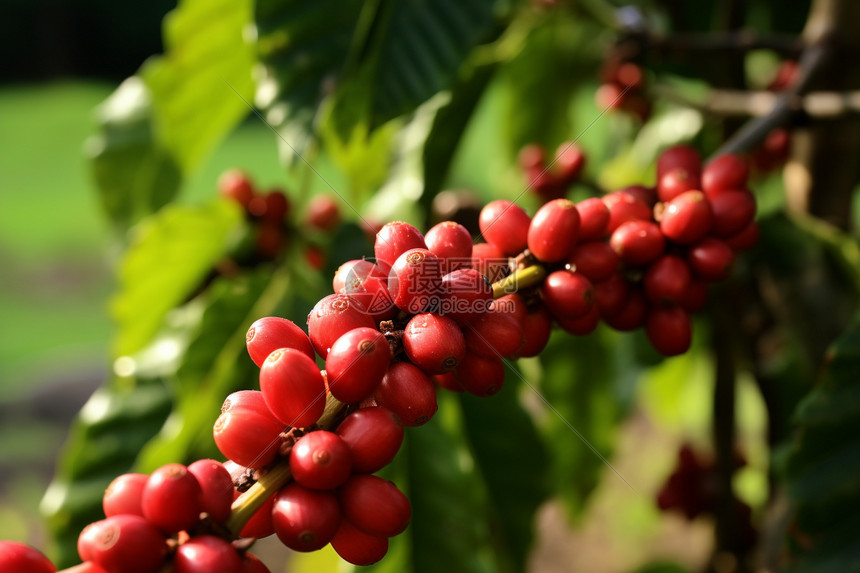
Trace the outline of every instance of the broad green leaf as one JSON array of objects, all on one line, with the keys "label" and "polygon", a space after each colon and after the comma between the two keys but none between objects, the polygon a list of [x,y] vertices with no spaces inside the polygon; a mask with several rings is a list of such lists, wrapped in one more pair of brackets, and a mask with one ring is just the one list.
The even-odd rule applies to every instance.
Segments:
[{"label": "broad green leaf", "polygon": [[366,62],[375,68],[372,88],[372,126],[378,126],[395,117],[411,111],[437,93],[445,89],[453,83],[461,66],[474,46],[481,42],[489,32],[493,21],[494,0],[438,0],[432,3],[421,0],[387,1],[381,11],[379,35],[374,39],[379,42],[378,62]]},{"label": "broad green leaf", "polygon": [[456,402],[450,395],[440,395],[440,410],[431,422],[421,427],[409,428],[404,452],[408,477],[406,484],[413,509],[413,518],[410,525],[411,547],[411,572],[419,573],[453,570],[465,573],[489,572],[494,570],[491,566],[493,554],[488,540],[489,532],[484,517],[486,496],[481,483],[473,469],[474,459],[464,444],[461,425],[456,416]]},{"label": "broad green leaf", "polygon": [[456,151],[474,113],[496,71],[496,65],[488,64],[475,67],[466,79],[457,82],[450,90],[450,99],[436,114],[430,131],[424,144],[423,153],[424,191],[422,195],[422,201],[428,213],[433,199],[443,188]]},{"label": "broad green leaf", "polygon": [[257,53],[262,65],[255,102],[264,110],[267,122],[276,128],[282,141],[278,144],[290,147],[290,153],[282,153],[281,157],[294,158],[293,150],[303,155],[314,140],[313,127],[320,104],[340,83],[342,71],[347,59],[354,33],[360,22],[362,3],[355,1],[322,0],[317,2],[305,2],[297,0],[261,0],[256,3],[254,16],[257,30]]},{"label": "broad green leaf", "polygon": [[795,529],[792,566],[788,569],[793,573],[860,572],[860,547],[855,533],[860,529],[860,482],[856,479],[860,469],[860,322],[856,321],[830,349],[826,366],[817,386],[799,405],[795,419],[798,430],[786,455],[782,469],[788,494],[795,510]]},{"label": "broad green leaf", "polygon": [[152,94],[140,78],[132,77],[123,82],[116,90],[97,110],[97,132],[87,140],[85,148],[103,209],[116,227],[124,229],[142,217],[159,209],[174,197],[181,183],[181,170],[176,160],[157,139],[152,124]]},{"label": "broad green leaf", "polygon": [[519,50],[503,68],[499,78],[504,82],[506,98],[504,127],[506,138],[514,155],[526,144],[538,143],[547,147],[550,153],[563,140],[575,138],[579,133],[572,133],[574,122],[582,130],[594,117],[569,117],[568,110],[573,93],[581,84],[593,81],[594,63],[598,57],[593,35],[583,22],[564,11],[550,12],[537,22],[532,22],[529,30],[521,35]]},{"label": "broad green leaf", "polygon": [[491,398],[479,398],[464,394],[461,399],[465,431],[478,471],[486,485],[489,498],[491,530],[494,534],[495,551],[503,571],[520,571],[524,569],[533,538],[533,526],[537,509],[549,496],[547,473],[549,466],[546,450],[530,417],[518,399],[519,392],[529,392],[518,371],[509,366],[503,389]]},{"label": "broad green leaf", "polygon": [[251,73],[254,58],[253,47],[243,36],[251,22],[252,2],[248,0],[182,0],[177,7],[165,17],[163,28],[164,56],[148,59],[139,72],[152,94],[155,133],[159,141],[185,173],[199,165],[220,140],[249,113],[254,88]]},{"label": "broad green leaf", "polygon": [[549,344],[539,358],[542,369],[539,385],[529,381],[547,407],[542,417],[542,429],[552,463],[553,491],[560,495],[573,516],[582,510],[588,496],[596,486],[601,476],[609,476],[605,479],[625,479],[607,468],[619,423],[629,409],[629,398],[621,387],[625,381],[621,374],[633,375],[635,367],[628,359],[613,350],[617,347],[624,350],[624,345],[618,345],[618,337],[606,329],[600,329],[586,337],[573,337],[559,331],[554,332]]},{"label": "broad green leaf", "polygon": [[86,145],[95,182],[105,211],[118,228],[124,229],[148,214],[155,212],[175,197],[185,176],[202,161],[220,140],[248,114],[253,91],[251,72],[254,48],[242,37],[251,20],[250,0],[185,0],[165,18],[164,29],[165,55],[149,59],[135,75],[123,82],[98,110],[98,129]]},{"label": "broad green leaf", "polygon": [[143,223],[136,231],[119,269],[120,291],[111,303],[112,313],[119,326],[114,348],[115,357],[135,353],[148,343],[161,326],[168,312],[185,301],[203,282],[214,266],[228,251],[232,238],[242,223],[238,207],[225,201],[218,201],[202,207],[174,205],[161,211],[156,217]]}]

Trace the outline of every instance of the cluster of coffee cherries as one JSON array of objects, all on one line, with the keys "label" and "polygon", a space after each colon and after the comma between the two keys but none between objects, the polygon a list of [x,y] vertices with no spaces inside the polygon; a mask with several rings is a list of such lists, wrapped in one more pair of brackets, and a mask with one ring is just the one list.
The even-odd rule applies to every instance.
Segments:
[{"label": "cluster of coffee cherries", "polygon": [[[533,218],[511,202],[495,201],[484,208],[480,220],[482,233],[489,243],[485,249],[502,258],[526,251],[521,264],[541,263],[549,273],[536,296],[523,292],[518,293],[527,299],[529,336],[548,337],[550,318],[572,335],[589,335],[601,320],[616,330],[629,331],[643,327],[654,349],[667,356],[681,354],[690,347],[692,336],[690,314],[705,306],[709,283],[727,278],[737,252],[753,247],[758,237],[755,199],[746,186],[749,172],[745,159],[734,155],[722,155],[703,168],[700,154],[690,146],[677,146],[664,151],[657,160],[657,183],[655,187],[633,186],[576,203],[560,198],[543,205]],[[548,310],[548,317],[536,318]]]},{"label": "cluster of coffee cherries", "polygon": [[623,59],[618,52],[607,58],[601,71],[600,78],[601,83],[595,94],[595,104],[601,109],[625,111],[643,122],[650,118],[652,105],[644,91],[645,81],[645,75],[643,69],[639,64]]},{"label": "cluster of coffee cherries", "polygon": [[[696,452],[690,444],[684,444],[679,448],[676,465],[657,495],[656,502],[659,509],[664,512],[676,512],[682,514],[687,520],[691,521],[703,515],[713,515],[717,510],[719,502],[718,493],[718,477],[716,465],[713,459]],[[757,533],[752,522],[752,510],[749,505],[738,499],[733,499],[733,506],[736,523],[736,542],[740,550],[744,551],[754,547],[757,537]],[[746,461],[740,453],[735,453],[733,469],[737,470],[746,465]]]},{"label": "cluster of coffee cherries", "polygon": [[580,177],[585,164],[585,156],[581,148],[573,142],[566,141],[559,146],[551,163],[547,165],[547,153],[543,146],[534,143],[524,146],[519,154],[519,162],[525,176],[527,188],[537,197],[541,204],[565,196],[569,187]]},{"label": "cluster of coffee cherries", "polygon": [[[162,466],[150,474],[128,473],[117,477],[106,490],[102,500],[105,519],[89,524],[80,534],[77,546],[82,563],[65,571],[65,573],[208,573],[215,571],[234,573],[268,573],[269,569],[255,556],[246,550],[250,544],[240,540],[232,542],[225,524],[230,515],[235,493],[232,475],[225,465],[215,460],[203,459],[188,465],[173,463]],[[52,573],[56,570],[49,560],[28,546],[13,542],[0,542],[0,571],[7,573]]]},{"label": "cluster of coffee cherries", "polygon": [[[309,202],[303,217],[295,220],[291,219],[292,207],[289,199],[283,190],[277,189],[261,192],[247,173],[237,169],[231,169],[223,173],[218,180],[217,188],[220,195],[239,204],[243,210],[252,232],[252,248],[250,253],[240,253],[240,257],[246,257],[252,260],[272,260],[285,251],[296,229],[301,229],[303,236],[331,234],[341,222],[340,210],[336,201],[328,195],[315,195]],[[308,242],[304,249],[306,259],[311,266],[320,270],[325,264],[323,250],[320,245],[314,242]]]}]

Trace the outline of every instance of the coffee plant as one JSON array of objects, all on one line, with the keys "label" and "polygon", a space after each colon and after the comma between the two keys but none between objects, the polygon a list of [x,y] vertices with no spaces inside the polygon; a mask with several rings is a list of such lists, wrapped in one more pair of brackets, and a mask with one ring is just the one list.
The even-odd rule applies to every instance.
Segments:
[{"label": "coffee plant", "polygon": [[[17,541],[0,541],[0,572],[175,573],[347,570],[486,573],[527,571],[860,571],[858,467],[860,249],[853,228],[860,147],[859,4],[848,0],[696,2],[582,0],[300,3],[293,0],[182,0],[164,21],[164,53],[148,60],[103,103],[87,150],[96,189],[122,251],[111,309],[116,325],[111,379],[90,398],[75,422],[42,506],[54,540],[45,553]],[[596,564],[547,547],[555,533],[607,520],[594,510],[600,496],[639,506],[652,522],[673,519],[678,532],[696,527],[710,536],[699,557],[643,548],[633,560],[604,556]],[[203,205],[181,201],[183,184],[242,121],[265,123],[284,168],[282,181],[261,183],[248,167],[227,165]],[[642,426],[674,419],[674,437],[635,441]],[[268,538],[290,548],[286,558],[257,558],[257,540]],[[760,425],[751,426],[741,401],[752,395],[761,406]],[[676,422],[690,403],[683,395],[698,396],[695,424]]]}]

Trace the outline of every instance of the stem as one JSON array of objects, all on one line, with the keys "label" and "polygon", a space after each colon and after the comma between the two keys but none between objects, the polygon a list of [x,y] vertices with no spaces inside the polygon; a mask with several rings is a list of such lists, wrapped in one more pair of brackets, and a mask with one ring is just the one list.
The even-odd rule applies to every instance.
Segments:
[{"label": "stem", "polygon": [[[233,502],[230,516],[226,523],[227,528],[236,536],[252,516],[265,504],[268,499],[279,491],[291,478],[288,458],[284,458],[260,477],[256,483]],[[324,412],[317,424],[322,429],[334,429],[339,422],[346,405],[329,394],[326,398],[326,404]]]},{"label": "stem", "polygon": [[[284,457],[257,480],[257,482],[233,502],[230,517],[225,524],[235,537],[255,513],[292,478],[288,458]],[[537,285],[543,280],[547,273],[543,265],[534,265],[516,271],[493,285],[494,300],[522,289]],[[347,406],[329,394],[326,398],[326,408],[316,425],[321,429],[332,430],[337,427]]]},{"label": "stem", "polygon": [[510,275],[500,280],[493,284],[493,295],[495,300],[508,294],[514,293],[521,289],[527,288],[539,284],[546,276],[547,272],[545,267],[541,265],[533,265],[523,269],[519,269]]}]

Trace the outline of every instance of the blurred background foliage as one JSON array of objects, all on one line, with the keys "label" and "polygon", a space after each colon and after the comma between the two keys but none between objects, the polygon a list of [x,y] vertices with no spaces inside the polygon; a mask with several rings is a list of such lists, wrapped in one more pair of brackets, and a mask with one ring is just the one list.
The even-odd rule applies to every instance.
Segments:
[{"label": "blurred background foliage", "polygon": [[[312,304],[330,291],[330,276],[341,262],[373,252],[362,228],[367,221],[407,220],[422,228],[453,215],[473,229],[479,205],[496,198],[516,199],[531,213],[538,206],[515,159],[523,144],[575,140],[587,153],[586,177],[569,192],[576,200],[632,183],[653,184],[653,159],[668,145],[693,141],[707,157],[737,125],[658,97],[647,120],[605,110],[595,99],[604,60],[616,44],[618,21],[633,21],[666,35],[746,28],[761,34],[797,35],[805,24],[810,2],[708,0],[691,4],[656,0],[629,2],[393,1],[187,0],[130,6],[81,1],[8,3],[0,20],[2,52],[15,54],[0,76],[0,141],[9,142],[0,156],[0,312],[4,318],[0,346],[0,536],[45,545],[62,564],[74,563],[77,532],[99,516],[102,491],[113,477],[132,468],[148,472],[163,463],[217,455],[210,428],[227,393],[257,384],[242,336],[254,318],[277,313],[302,325]],[[859,262],[855,236],[812,217],[786,213],[782,178],[775,171],[754,180],[763,236],[697,323],[693,350],[663,361],[647,350],[641,334],[619,334],[603,328],[581,340],[557,331],[544,355],[512,366],[504,391],[490,400],[446,394],[432,423],[413,429],[389,474],[410,494],[413,523],[375,570],[489,572],[749,570],[742,561],[720,570],[728,555],[714,538],[714,520],[659,512],[654,501],[686,443],[707,460],[714,456],[716,370],[721,340],[734,348],[732,413],[744,466],[730,475],[736,496],[751,508],[760,543],[755,559],[808,571],[857,571],[851,536],[859,511],[829,523],[832,507],[857,507],[856,470],[856,329],[847,333],[824,362],[825,351],[849,325],[857,303]],[[288,243],[273,260],[242,259],[254,226],[215,193],[217,176],[232,166],[246,170],[261,189],[283,188],[294,207]],[[695,99],[740,70],[740,85],[762,88],[777,70],[781,55],[767,49],[703,60],[671,54],[646,61],[647,79]],[[336,570],[338,559],[330,550],[302,556],[263,542],[272,571]],[[331,233],[318,233],[301,222],[310,199],[322,194],[337,198],[343,223]],[[46,521],[34,517],[39,500]]]}]

